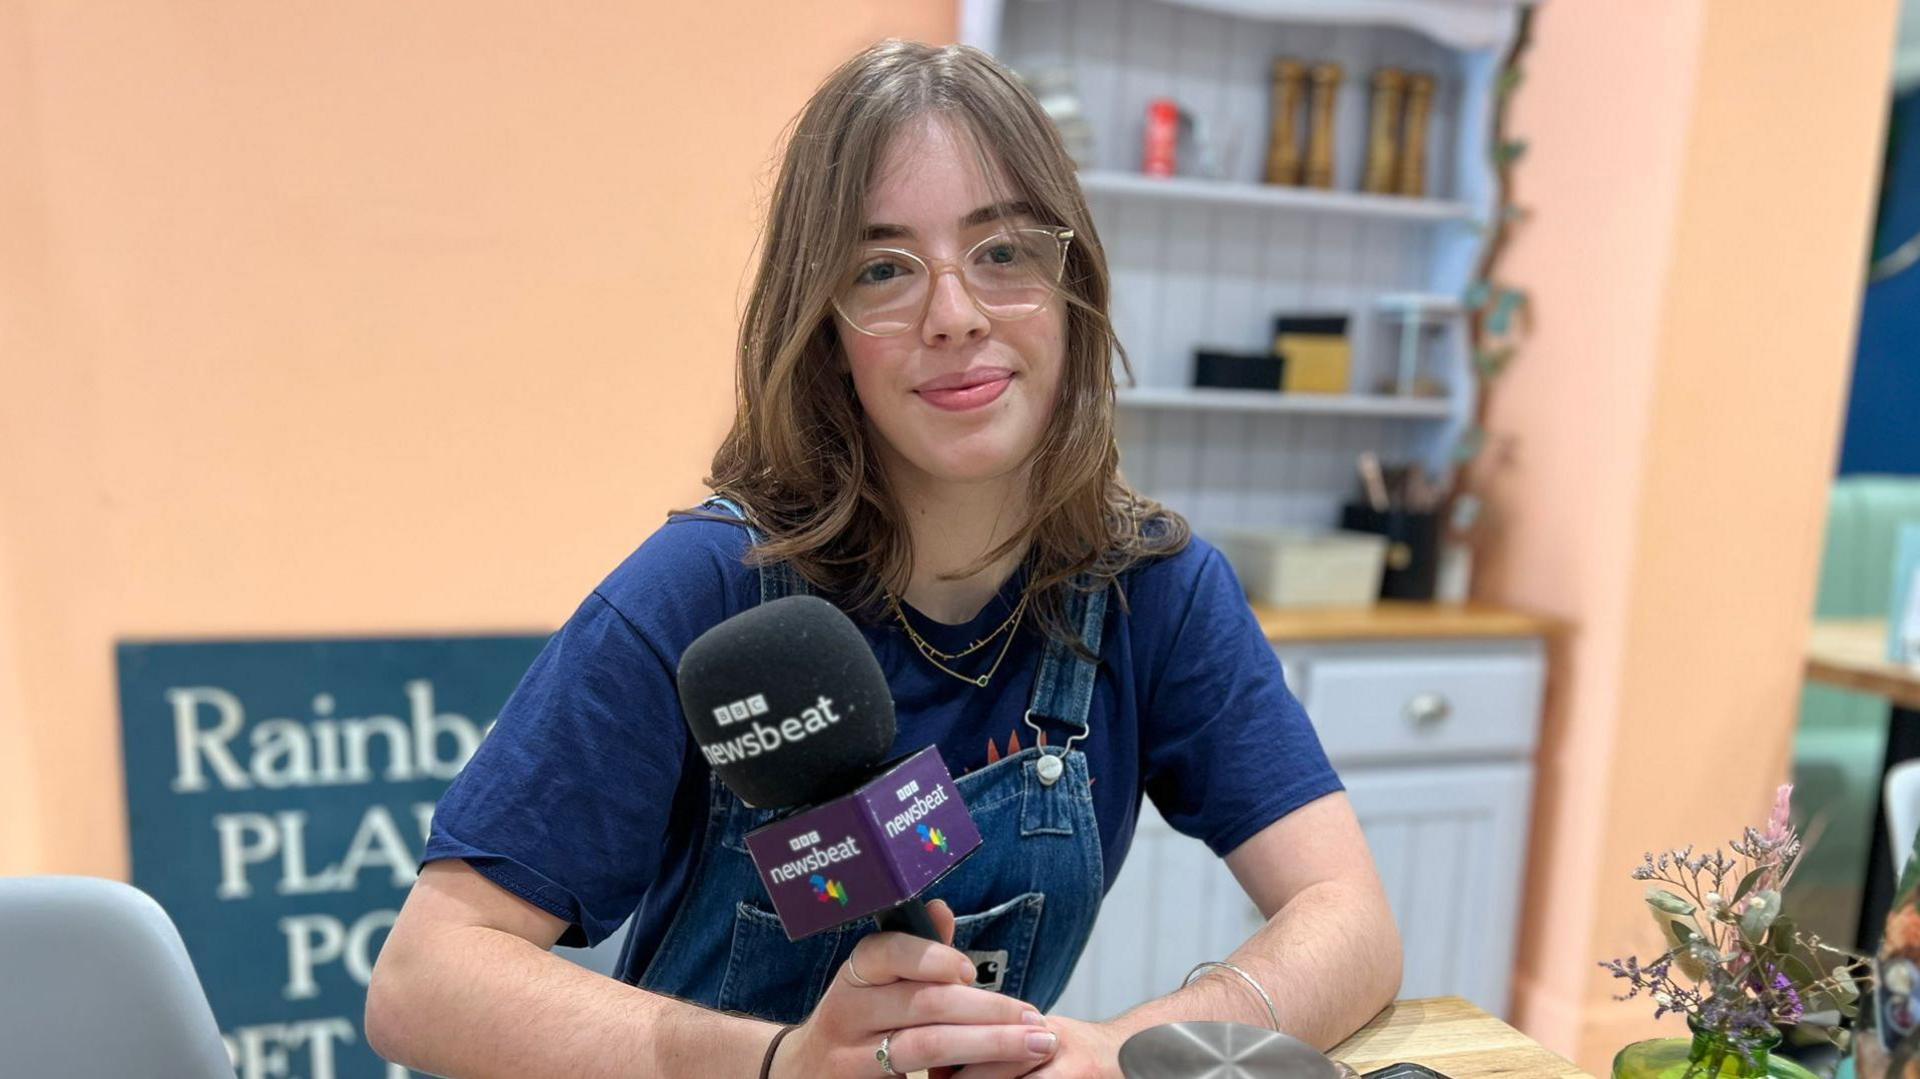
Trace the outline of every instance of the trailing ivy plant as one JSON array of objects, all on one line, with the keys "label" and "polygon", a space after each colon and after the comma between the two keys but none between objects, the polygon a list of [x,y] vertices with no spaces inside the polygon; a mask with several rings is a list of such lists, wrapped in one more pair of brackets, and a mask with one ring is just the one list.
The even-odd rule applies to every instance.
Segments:
[{"label": "trailing ivy plant", "polygon": [[1526,291],[1498,277],[1496,269],[1515,225],[1524,220],[1525,211],[1512,201],[1513,171],[1528,145],[1510,132],[1510,104],[1524,76],[1520,61],[1531,44],[1532,3],[1519,7],[1516,32],[1502,60],[1495,87],[1492,130],[1488,150],[1494,177],[1494,199],[1492,217],[1482,225],[1486,239],[1462,300],[1466,314],[1472,373],[1475,383],[1473,414],[1452,450],[1450,477],[1442,516],[1449,542],[1466,543],[1480,517],[1481,499],[1476,489],[1486,466],[1488,439],[1486,427],[1492,383],[1505,371],[1514,358],[1527,325],[1529,302]]}]

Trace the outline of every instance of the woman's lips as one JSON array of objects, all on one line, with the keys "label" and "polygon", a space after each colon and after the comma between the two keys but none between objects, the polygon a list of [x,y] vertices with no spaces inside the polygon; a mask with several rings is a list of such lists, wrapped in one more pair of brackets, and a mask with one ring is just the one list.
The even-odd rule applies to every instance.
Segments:
[{"label": "woman's lips", "polygon": [[920,389],[915,392],[934,407],[949,411],[963,411],[985,406],[998,398],[1012,382],[1013,374],[1009,373],[1000,377],[968,386],[949,389]]}]

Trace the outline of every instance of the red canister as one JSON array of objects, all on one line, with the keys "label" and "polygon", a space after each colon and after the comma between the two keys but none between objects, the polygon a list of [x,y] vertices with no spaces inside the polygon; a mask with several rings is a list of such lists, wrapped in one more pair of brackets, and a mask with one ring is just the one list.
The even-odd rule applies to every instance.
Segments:
[{"label": "red canister", "polygon": [[1172,99],[1156,98],[1148,103],[1145,116],[1143,145],[1142,172],[1148,176],[1171,177],[1175,175],[1177,163],[1176,152],[1180,123],[1180,110]]}]

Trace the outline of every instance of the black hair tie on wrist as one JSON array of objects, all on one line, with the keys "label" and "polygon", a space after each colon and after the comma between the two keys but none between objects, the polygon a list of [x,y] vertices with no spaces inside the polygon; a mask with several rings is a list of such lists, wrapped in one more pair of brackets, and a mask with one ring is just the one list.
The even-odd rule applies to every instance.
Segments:
[{"label": "black hair tie on wrist", "polygon": [[759,1079],[770,1079],[770,1072],[777,1049],[784,1038],[798,1027],[794,1025],[787,1025],[782,1027],[773,1037],[769,1044],[759,1072]]}]

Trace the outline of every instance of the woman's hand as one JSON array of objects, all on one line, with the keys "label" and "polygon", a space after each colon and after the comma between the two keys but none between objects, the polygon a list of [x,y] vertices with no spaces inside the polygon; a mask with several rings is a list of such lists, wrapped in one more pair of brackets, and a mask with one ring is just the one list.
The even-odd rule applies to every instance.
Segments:
[{"label": "woman's hand", "polygon": [[955,1073],[954,1079],[1012,1079],[1017,1076],[1028,1076],[1032,1079],[1120,1079],[1118,1052],[1124,1040],[1124,1034],[1107,1025],[1054,1016],[1048,1019],[1049,1025],[1059,1036],[1058,1049],[1050,1059],[1033,1065],[1001,1064],[980,1064],[966,1067]]},{"label": "woman's hand", "polygon": [[1005,1075],[1019,1075],[1047,1061],[1056,1041],[1038,1010],[1016,999],[972,986],[976,972],[970,958],[951,947],[955,915],[937,899],[927,908],[945,943],[936,943],[898,932],[877,932],[860,941],[835,976],[812,1014],[780,1044],[771,1071],[772,1079],[812,1079],[816,1077],[879,1077],[885,1075],[875,1055],[882,1040],[890,1035],[889,1056],[895,1071],[903,1077],[910,1071],[992,1063],[1015,1067]]}]

